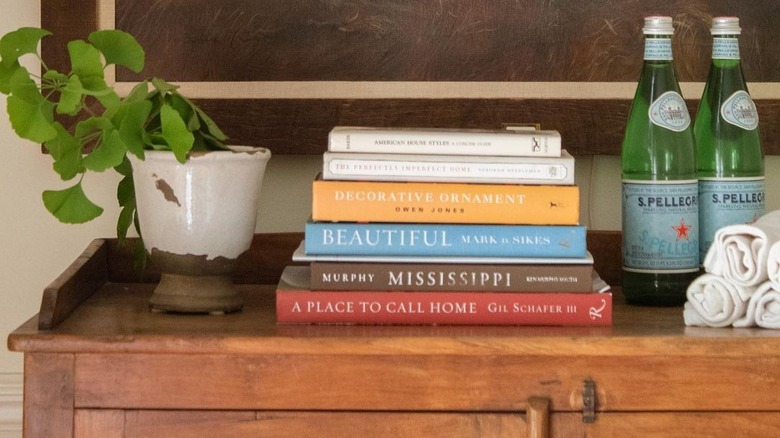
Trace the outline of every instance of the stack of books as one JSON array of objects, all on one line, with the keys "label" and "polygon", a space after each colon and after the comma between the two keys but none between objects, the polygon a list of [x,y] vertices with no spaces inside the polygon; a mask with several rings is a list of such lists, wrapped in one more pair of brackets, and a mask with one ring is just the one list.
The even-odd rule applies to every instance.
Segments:
[{"label": "stack of books", "polygon": [[494,130],[393,129],[337,127],[330,133],[328,150],[323,156],[323,171],[312,183],[312,217],[306,222],[304,239],[292,259],[305,264],[286,267],[276,291],[277,323],[354,324],[608,325],[612,322],[612,297],[605,284],[594,281],[593,258],[586,248],[586,227],[579,224],[579,190],[574,181],[574,158],[561,148],[561,138],[557,131]]}]

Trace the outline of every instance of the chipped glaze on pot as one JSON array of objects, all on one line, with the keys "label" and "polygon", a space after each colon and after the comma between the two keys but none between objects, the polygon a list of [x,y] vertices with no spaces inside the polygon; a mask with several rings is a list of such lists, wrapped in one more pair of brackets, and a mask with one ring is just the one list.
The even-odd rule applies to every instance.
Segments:
[{"label": "chipped glaze on pot", "polygon": [[184,164],[178,162],[172,153],[165,151],[146,151],[144,161],[131,155],[139,221],[146,249],[152,254],[156,252],[185,256],[192,256],[209,261],[221,258],[232,260],[237,258],[249,248],[255,231],[260,191],[266,165],[271,155],[267,148],[231,146],[231,151],[217,151],[192,154]]},{"label": "chipped glaze on pot", "polygon": [[233,285],[232,274],[237,258],[249,249],[254,235],[261,186],[270,151],[264,148],[231,147],[231,151],[217,151],[191,154],[186,163],[179,163],[171,152],[157,151],[146,152],[144,161],[131,156],[135,186],[138,217],[145,246],[151,255],[151,264],[161,271],[161,279],[149,301],[152,311],[221,314],[241,310],[244,298]]}]

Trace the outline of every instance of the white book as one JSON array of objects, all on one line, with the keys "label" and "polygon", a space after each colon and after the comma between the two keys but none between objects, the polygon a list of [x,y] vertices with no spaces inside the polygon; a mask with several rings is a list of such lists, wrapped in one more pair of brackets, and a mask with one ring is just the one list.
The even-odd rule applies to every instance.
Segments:
[{"label": "white book", "polygon": [[562,148],[560,132],[550,130],[526,130],[504,129],[489,130],[469,129],[407,128],[381,128],[336,126],[329,133],[328,150],[334,152],[352,152],[449,155],[486,155],[542,157],[560,157]]},{"label": "white book", "polygon": [[291,257],[294,262],[313,262],[317,261],[342,262],[387,263],[442,263],[463,264],[467,263],[476,264],[585,264],[593,265],[595,260],[589,250],[584,257],[558,257],[554,258],[546,257],[483,257],[461,256],[386,256],[364,255],[313,255],[305,253],[305,239],[296,249]]},{"label": "white book", "polygon": [[476,183],[544,185],[574,185],[575,160],[567,151],[563,150],[560,157],[463,156],[453,155],[360,153],[352,152],[324,152],[323,157],[323,167],[322,178],[328,180],[355,180]]}]

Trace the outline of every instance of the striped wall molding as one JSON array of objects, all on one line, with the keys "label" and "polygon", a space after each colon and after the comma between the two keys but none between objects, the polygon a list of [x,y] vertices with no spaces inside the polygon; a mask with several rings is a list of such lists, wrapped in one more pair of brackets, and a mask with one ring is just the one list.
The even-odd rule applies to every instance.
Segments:
[{"label": "striped wall molding", "polygon": [[708,29],[713,15],[739,15],[743,30],[741,50],[745,73],[758,106],[766,153],[780,154],[780,113],[780,35],[775,30],[780,4],[773,0],[738,2],[727,0],[666,0],[639,2],[632,0],[594,0],[586,2],[552,2],[545,0],[510,2],[480,0],[318,1],[294,0],[279,2],[248,0],[215,1],[102,0],[41,0],[43,26],[56,35],[43,41],[44,56],[55,58],[50,67],[67,68],[66,42],[98,28],[118,28],[135,34],[147,52],[146,70],[140,76],[119,68],[109,78],[125,90],[141,77],[160,76],[179,84],[214,116],[235,143],[265,145],[278,155],[318,154],[326,150],[326,134],[333,125],[423,126],[489,128],[508,123],[540,123],[543,128],[561,130],[567,149],[575,155],[617,155],[642,61],[642,17],[663,12],[675,19],[674,51],[683,91],[691,111],[695,111],[710,63],[711,39]]},{"label": "striped wall molding", "polygon": [[0,373],[0,438],[21,438],[22,434],[22,414],[23,392],[23,375],[20,373]]}]

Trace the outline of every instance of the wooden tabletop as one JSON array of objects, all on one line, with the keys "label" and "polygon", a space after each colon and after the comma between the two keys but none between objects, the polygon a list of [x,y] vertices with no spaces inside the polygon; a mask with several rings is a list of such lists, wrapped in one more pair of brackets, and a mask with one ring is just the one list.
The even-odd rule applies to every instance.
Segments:
[{"label": "wooden tabletop", "polygon": [[8,346],[12,351],[53,352],[134,352],[272,354],[443,354],[470,355],[492,353],[500,354],[611,355],[687,355],[734,356],[780,354],[780,331],[760,329],[710,328],[685,327],[681,308],[646,308],[624,305],[617,288],[612,327],[446,326],[348,326],[282,325],[275,322],[274,285],[239,285],[247,303],[241,312],[224,315],[181,315],[149,312],[148,303],[154,284],[107,283],[83,303],[66,319],[52,330],[38,330],[35,316],[8,336]]}]

